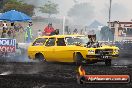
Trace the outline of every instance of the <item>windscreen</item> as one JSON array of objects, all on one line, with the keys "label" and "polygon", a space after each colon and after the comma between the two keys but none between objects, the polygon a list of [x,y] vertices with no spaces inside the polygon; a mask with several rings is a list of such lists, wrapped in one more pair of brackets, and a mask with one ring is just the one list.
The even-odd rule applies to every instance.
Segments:
[{"label": "windscreen", "polygon": [[82,45],[86,45],[86,44],[89,40],[87,37],[83,36],[78,36],[76,37],[67,37],[65,38],[67,45],[74,45],[76,43],[81,43]]}]

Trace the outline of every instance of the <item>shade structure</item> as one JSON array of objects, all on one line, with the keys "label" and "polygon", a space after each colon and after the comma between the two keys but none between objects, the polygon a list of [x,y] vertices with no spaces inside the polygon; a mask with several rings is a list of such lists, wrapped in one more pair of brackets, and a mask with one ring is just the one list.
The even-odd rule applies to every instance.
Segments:
[{"label": "shade structure", "polygon": [[18,22],[27,21],[31,21],[31,18],[27,15],[21,12],[19,12],[15,10],[10,10],[12,11],[8,11],[4,13],[0,16],[0,20],[3,20],[13,22]]},{"label": "shade structure", "polygon": [[1,12],[0,14],[0,18],[2,16]]},{"label": "shade structure", "polygon": [[[0,18],[2,16],[1,12],[0,14]],[[2,21],[1,19],[0,21]]]}]

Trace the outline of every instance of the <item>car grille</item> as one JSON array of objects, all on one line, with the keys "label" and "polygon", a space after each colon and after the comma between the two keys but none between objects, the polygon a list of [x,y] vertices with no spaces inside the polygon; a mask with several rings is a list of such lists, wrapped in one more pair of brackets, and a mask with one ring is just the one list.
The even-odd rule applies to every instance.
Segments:
[{"label": "car grille", "polygon": [[108,55],[112,54],[113,50],[111,49],[96,49],[95,52],[95,54],[106,55]]}]

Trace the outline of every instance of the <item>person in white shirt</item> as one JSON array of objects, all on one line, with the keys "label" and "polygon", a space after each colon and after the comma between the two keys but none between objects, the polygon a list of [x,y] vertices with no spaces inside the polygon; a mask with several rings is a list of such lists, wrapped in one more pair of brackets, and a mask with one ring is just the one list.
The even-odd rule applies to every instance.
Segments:
[{"label": "person in white shirt", "polygon": [[42,36],[42,34],[41,30],[38,30],[38,34],[37,32],[38,37]]},{"label": "person in white shirt", "polygon": [[3,29],[7,29],[7,27],[8,29],[7,24],[5,20],[3,24]]}]

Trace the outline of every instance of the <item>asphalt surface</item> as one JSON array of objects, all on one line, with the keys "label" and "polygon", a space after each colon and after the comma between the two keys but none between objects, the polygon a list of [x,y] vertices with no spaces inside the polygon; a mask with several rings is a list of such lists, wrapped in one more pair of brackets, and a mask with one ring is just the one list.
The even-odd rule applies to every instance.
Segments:
[{"label": "asphalt surface", "polygon": [[[104,63],[100,63],[84,65],[83,67],[86,71],[87,74],[100,74],[123,75],[130,75],[131,79],[131,80],[129,83],[121,84],[114,84],[116,83],[110,84],[87,84],[83,85],[77,84],[76,75],[78,66],[74,65],[75,64],[57,63],[47,63],[37,62],[31,61],[27,59],[26,55],[23,55],[15,58],[14,61],[11,59],[13,61],[5,61],[0,62],[0,88],[132,88],[132,60],[131,50],[127,51],[123,51],[122,49],[120,57],[116,60],[113,60],[112,62],[112,66],[105,66]],[[20,60],[15,60],[18,59]]]}]

